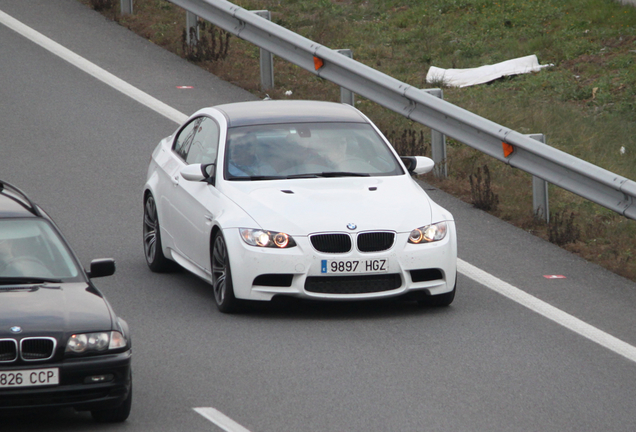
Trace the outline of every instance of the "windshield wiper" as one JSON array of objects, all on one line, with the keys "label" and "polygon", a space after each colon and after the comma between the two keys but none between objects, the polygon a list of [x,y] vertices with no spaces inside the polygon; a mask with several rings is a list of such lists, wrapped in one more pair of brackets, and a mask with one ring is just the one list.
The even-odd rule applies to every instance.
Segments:
[{"label": "windshield wiper", "polygon": [[261,175],[257,176],[239,177],[234,177],[229,180],[233,180],[242,181],[265,180],[270,180],[283,179],[287,178],[285,176],[265,175]]},{"label": "windshield wiper", "polygon": [[367,173],[349,172],[322,172],[320,175],[323,177],[368,177],[371,175]]},{"label": "windshield wiper", "polygon": [[320,173],[313,173],[295,174],[283,176],[271,175],[264,175],[241,177],[234,177],[229,180],[243,181],[266,180],[291,179],[313,178],[324,177],[368,177],[371,175],[367,173],[345,172],[322,172]]},{"label": "windshield wiper", "polygon": [[17,285],[13,284],[11,285],[0,285],[0,293],[5,292],[14,292],[18,291],[23,292],[35,292],[41,289],[60,290],[63,288],[59,285],[37,284],[26,284],[28,285],[21,284]]},{"label": "windshield wiper", "polygon": [[309,178],[316,178],[320,176],[320,174],[318,173],[307,173],[305,174],[297,174],[289,175],[284,178],[289,179]]},{"label": "windshield wiper", "polygon": [[302,174],[290,175],[286,177],[287,179],[306,178],[329,177],[368,177],[371,175],[367,173],[347,172],[323,172],[319,173],[310,173]]},{"label": "windshield wiper", "polygon": [[[63,281],[60,279],[47,278],[33,277],[0,277],[0,285],[30,285],[37,284],[56,283],[60,283]],[[45,285],[41,285],[45,288],[48,287]]]}]

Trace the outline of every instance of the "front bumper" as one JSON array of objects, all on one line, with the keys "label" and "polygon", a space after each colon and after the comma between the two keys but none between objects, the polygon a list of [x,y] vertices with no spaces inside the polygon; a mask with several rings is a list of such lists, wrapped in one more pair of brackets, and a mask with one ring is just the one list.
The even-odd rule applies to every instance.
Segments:
[{"label": "front bumper", "polygon": [[[258,248],[245,244],[240,238],[237,229],[226,229],[224,233],[230,259],[234,291],[237,298],[256,300],[270,300],[275,296],[288,296],[311,299],[336,300],[351,300],[374,299],[409,295],[416,292],[420,294],[435,295],[447,293],[455,288],[457,253],[455,225],[450,220],[447,236],[441,241],[425,244],[408,244],[408,233],[398,233],[393,247],[383,252],[362,253],[356,250],[340,254],[322,253],[315,250],[307,237],[293,237],[298,246],[287,249]],[[386,259],[387,271],[380,273],[333,274],[324,272],[324,260],[334,260],[366,262]]]},{"label": "front bumper", "polygon": [[[79,411],[108,409],[118,407],[126,398],[131,388],[131,350],[121,353],[71,359],[65,359],[61,362],[43,363],[24,365],[12,365],[0,364],[0,372],[25,371],[30,369],[59,368],[60,384],[53,386],[0,388],[0,410],[11,410],[72,407]],[[87,382],[87,378],[99,375],[112,375],[112,379],[106,382],[92,383]]]}]

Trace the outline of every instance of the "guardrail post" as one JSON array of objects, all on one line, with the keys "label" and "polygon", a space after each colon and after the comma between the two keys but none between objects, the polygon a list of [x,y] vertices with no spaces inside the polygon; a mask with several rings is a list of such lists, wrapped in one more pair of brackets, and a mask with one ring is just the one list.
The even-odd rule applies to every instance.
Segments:
[{"label": "guardrail post", "polygon": [[119,13],[123,15],[132,15],[132,0],[120,0],[119,3]]},{"label": "guardrail post", "polygon": [[[351,91],[341,86],[341,103],[348,104],[355,107],[354,93]],[[338,49],[337,52],[349,58],[353,59],[353,55],[351,49]]]},{"label": "guardrail post", "polygon": [[[549,207],[548,186],[548,182],[538,177],[533,176],[533,210],[536,218],[545,220],[546,223],[549,223]],[[545,134],[531,134],[526,136],[546,144]]]},{"label": "guardrail post", "polygon": [[[197,15],[189,11],[186,11],[186,41],[189,47],[197,44],[200,39],[200,31],[198,23],[199,21]],[[194,29],[194,31],[191,30]]]},{"label": "guardrail post", "polygon": [[[260,64],[261,86],[262,90],[268,90],[274,88],[274,77],[273,58],[273,54],[267,50],[260,48]],[[271,12],[267,10],[260,10],[256,11],[251,11],[261,17],[271,21]]]},{"label": "guardrail post", "polygon": [[[447,159],[445,135],[435,130],[431,130],[431,148],[432,158],[435,163],[434,175],[439,178],[445,178],[448,176],[447,167]],[[439,88],[435,89],[422,89],[432,95],[441,99],[443,99],[443,90]]]},{"label": "guardrail post", "polygon": [[125,15],[132,14],[133,12],[133,0],[120,0],[120,11],[121,15]]}]

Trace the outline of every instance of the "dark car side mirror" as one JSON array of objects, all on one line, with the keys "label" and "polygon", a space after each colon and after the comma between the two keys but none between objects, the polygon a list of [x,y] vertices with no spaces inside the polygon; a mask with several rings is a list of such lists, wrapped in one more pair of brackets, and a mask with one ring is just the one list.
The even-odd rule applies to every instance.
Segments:
[{"label": "dark car side mirror", "polygon": [[116,268],[114,259],[109,258],[105,258],[101,259],[96,259],[91,262],[90,266],[90,270],[87,274],[89,278],[103,277],[113,275]]}]

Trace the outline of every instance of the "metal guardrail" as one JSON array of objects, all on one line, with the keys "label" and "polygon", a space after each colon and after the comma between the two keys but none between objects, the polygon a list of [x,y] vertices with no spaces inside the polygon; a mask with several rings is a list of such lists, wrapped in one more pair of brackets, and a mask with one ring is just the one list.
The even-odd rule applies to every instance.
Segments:
[{"label": "metal guardrail", "polygon": [[132,14],[133,12],[133,0],[120,0],[120,10],[122,15]]},{"label": "metal guardrail", "polygon": [[549,146],[535,139],[495,123],[447,102],[424,90],[409,85],[295,33],[238,6],[224,0],[169,0],[173,3],[223,29],[310,72],[439,132],[545,181],[553,184],[632,219],[636,219],[636,182],[618,175]]}]

